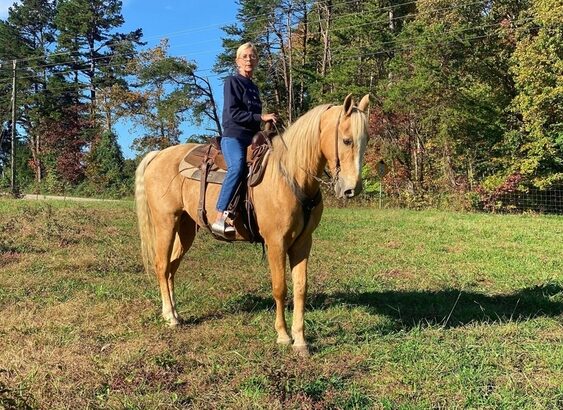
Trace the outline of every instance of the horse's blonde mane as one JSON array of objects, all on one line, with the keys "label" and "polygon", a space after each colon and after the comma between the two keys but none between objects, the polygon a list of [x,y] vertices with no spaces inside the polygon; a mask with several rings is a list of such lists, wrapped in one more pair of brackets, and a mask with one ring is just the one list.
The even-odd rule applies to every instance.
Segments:
[{"label": "horse's blonde mane", "polygon": [[[272,160],[281,165],[287,174],[294,177],[300,173],[304,172],[310,175],[316,175],[319,161],[320,151],[320,126],[321,116],[333,106],[329,103],[315,107],[303,115],[285,131],[281,137],[274,140],[274,148],[271,155]],[[356,143],[359,143],[365,146],[366,141],[357,141],[367,134],[367,118],[363,112],[354,107],[351,116],[351,130]],[[280,166],[275,166],[272,172],[280,172]],[[342,109],[342,106],[335,106],[334,109]]]},{"label": "horse's blonde mane", "polygon": [[351,121],[351,129],[353,138],[355,143],[360,145],[362,152],[360,157],[363,158],[364,151],[367,144],[368,130],[369,127],[367,114],[356,107],[352,110]]},{"label": "horse's blonde mane", "polygon": [[[320,142],[320,122],[322,114],[330,108],[331,104],[323,104],[312,109],[303,115],[285,131],[281,137],[274,140],[274,148],[272,154],[272,159],[282,165],[288,175],[295,176],[298,172],[303,172],[315,174],[320,152],[319,146]],[[275,167],[278,172],[279,167]]]}]

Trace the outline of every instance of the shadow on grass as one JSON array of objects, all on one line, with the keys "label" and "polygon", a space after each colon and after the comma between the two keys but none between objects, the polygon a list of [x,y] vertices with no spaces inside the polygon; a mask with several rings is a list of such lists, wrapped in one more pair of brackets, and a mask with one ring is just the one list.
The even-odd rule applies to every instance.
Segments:
[{"label": "shadow on grass", "polygon": [[0,408],[7,410],[31,410],[35,407],[30,403],[34,401],[30,398],[25,396],[23,391],[17,388],[10,388],[4,384],[0,380]]},{"label": "shadow on grass", "polygon": [[[523,289],[513,294],[489,296],[485,294],[454,289],[448,289],[437,291],[393,291],[354,293],[311,294],[307,302],[307,310],[325,310],[336,306],[361,307],[373,314],[385,315],[396,322],[394,328],[388,331],[406,330],[423,325],[436,325],[448,328],[463,326],[470,323],[487,323],[529,319],[537,317],[555,317],[563,315],[563,288],[555,283]],[[230,303],[229,311],[253,312],[259,310],[272,309],[273,299],[260,296],[247,294]]]}]

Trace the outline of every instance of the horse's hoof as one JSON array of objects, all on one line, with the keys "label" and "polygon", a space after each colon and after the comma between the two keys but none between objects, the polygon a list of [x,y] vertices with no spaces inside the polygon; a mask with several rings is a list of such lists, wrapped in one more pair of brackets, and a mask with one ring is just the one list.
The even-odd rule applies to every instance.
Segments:
[{"label": "horse's hoof", "polygon": [[310,357],[309,349],[308,349],[307,345],[293,345],[293,351],[301,357],[306,358]]},{"label": "horse's hoof", "polygon": [[290,337],[282,338],[284,337],[278,337],[276,342],[280,345],[291,345],[293,341],[292,340]]},{"label": "horse's hoof", "polygon": [[178,327],[182,323],[181,319],[174,317],[170,319],[165,319],[169,327],[174,328]]}]

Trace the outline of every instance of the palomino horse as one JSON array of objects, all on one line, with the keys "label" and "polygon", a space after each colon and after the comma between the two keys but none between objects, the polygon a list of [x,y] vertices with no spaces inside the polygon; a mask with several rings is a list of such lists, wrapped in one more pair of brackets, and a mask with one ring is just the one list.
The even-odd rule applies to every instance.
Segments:
[{"label": "palomino horse", "polygon": [[[307,264],[312,244],[312,234],[320,220],[323,209],[320,191],[320,178],[327,164],[332,174],[335,192],[338,197],[351,198],[361,190],[361,177],[362,161],[367,139],[367,119],[365,111],[369,103],[369,95],[364,96],[357,107],[349,94],[342,106],[322,105],[307,112],[286,130],[281,138],[275,138],[267,167],[261,183],[251,189],[259,231],[265,242],[276,306],[275,328],[277,332],[277,343],[291,345],[299,353],[307,356],[308,350],[304,335],[304,306],[307,284]],[[194,144],[183,144],[148,153],[137,168],[135,198],[144,264],[147,272],[152,265],[159,282],[162,300],[162,316],[172,326],[180,323],[174,297],[174,277],[181,259],[192,243],[198,229],[199,182],[183,178],[178,173],[179,164]],[[291,338],[288,333],[285,320],[286,276],[286,254],[289,258],[294,288],[294,307]],[[208,213],[215,215],[214,207],[219,190],[219,185],[210,184],[207,191]],[[236,240],[246,240],[245,236],[237,232]]]}]

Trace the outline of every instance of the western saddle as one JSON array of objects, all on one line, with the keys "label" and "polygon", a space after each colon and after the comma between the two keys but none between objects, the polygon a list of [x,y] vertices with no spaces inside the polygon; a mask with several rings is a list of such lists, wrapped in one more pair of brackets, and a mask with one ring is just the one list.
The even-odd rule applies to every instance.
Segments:
[{"label": "western saddle", "polygon": [[[233,221],[240,219],[245,232],[238,232],[249,241],[263,243],[263,239],[259,233],[255,215],[253,202],[249,188],[256,186],[261,182],[268,160],[270,151],[272,147],[272,140],[277,134],[267,123],[265,130],[260,131],[252,138],[252,144],[248,147],[246,159],[248,170],[248,176],[246,180],[241,181],[227,210]],[[227,166],[220,148],[220,137],[213,137],[208,144],[199,145],[192,149],[179,164],[179,173],[187,178],[200,181],[200,197],[198,209],[199,224],[208,228],[211,233],[218,239],[223,240],[227,239],[214,235],[207,217],[206,206],[206,191],[209,183],[222,184],[227,170]]]}]

